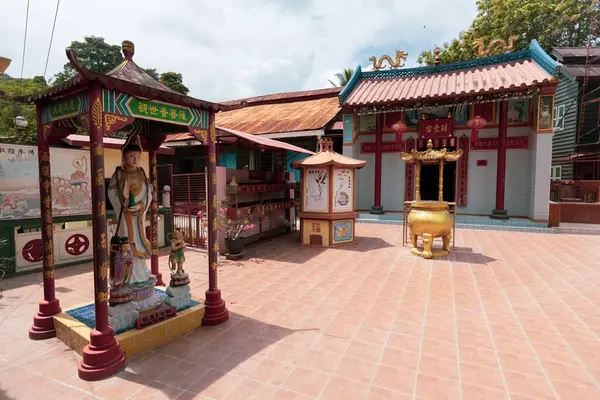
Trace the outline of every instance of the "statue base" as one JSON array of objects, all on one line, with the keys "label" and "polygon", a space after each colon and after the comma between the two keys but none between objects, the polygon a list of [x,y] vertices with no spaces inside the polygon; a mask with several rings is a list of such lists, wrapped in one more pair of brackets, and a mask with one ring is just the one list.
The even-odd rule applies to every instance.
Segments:
[{"label": "statue base", "polygon": [[[191,293],[189,285],[186,284],[184,285],[173,286],[173,278],[171,284],[166,290],[168,296],[165,300],[165,304],[175,307],[179,311],[184,308],[189,306],[191,302]],[[189,284],[189,277],[188,282]]]},{"label": "statue base", "polygon": [[[187,273],[182,273],[184,274],[179,274],[171,275],[171,279],[169,285],[171,287],[173,287],[187,285],[191,282]],[[169,293],[167,289],[167,294]]]},{"label": "statue base", "polygon": [[132,288],[128,286],[125,286],[117,288],[111,288],[109,292],[109,306],[115,306],[128,303],[134,300],[134,294]]},{"label": "statue base", "polygon": [[147,281],[143,282],[139,282],[131,283],[130,285],[133,291],[133,300],[136,302],[140,302],[147,299],[152,297],[154,294],[154,288],[157,281],[155,276],[151,275]]},{"label": "statue base", "polygon": [[124,304],[120,304],[113,306],[111,305],[108,310],[109,318],[109,324],[113,327],[114,331],[118,332],[131,329],[136,325],[136,322],[139,317],[139,313],[136,308],[136,306],[133,302],[129,302]]}]

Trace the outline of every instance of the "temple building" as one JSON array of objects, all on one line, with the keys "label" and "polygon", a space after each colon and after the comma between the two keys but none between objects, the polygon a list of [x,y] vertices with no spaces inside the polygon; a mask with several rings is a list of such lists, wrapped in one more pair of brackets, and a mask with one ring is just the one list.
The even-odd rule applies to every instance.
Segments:
[{"label": "temple building", "polygon": [[[539,222],[548,222],[550,177],[552,150],[554,95],[558,81],[558,65],[534,40],[526,50],[488,57],[483,45],[479,52],[480,57],[469,61],[440,65],[438,56],[434,66],[402,69],[398,58],[389,70],[381,70],[381,63],[373,57],[374,71],[362,71],[360,65],[339,96],[343,115],[343,155],[368,161],[365,167],[357,172],[357,209],[375,214],[403,212],[403,202],[414,200],[416,180],[414,166],[404,164],[397,153],[424,150],[430,138],[435,148],[462,149],[464,154],[459,161],[444,168],[444,201],[456,202],[457,214],[489,217],[502,220],[517,216]],[[421,200],[438,200],[439,168],[423,166],[420,182]]]}]

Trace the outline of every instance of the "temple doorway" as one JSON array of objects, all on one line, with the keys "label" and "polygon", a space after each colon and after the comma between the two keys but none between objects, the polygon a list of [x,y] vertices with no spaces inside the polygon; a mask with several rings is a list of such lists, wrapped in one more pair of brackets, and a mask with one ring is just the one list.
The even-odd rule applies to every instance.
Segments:
[{"label": "temple doorway", "polygon": [[[439,182],[439,164],[423,164],[421,167],[420,191],[421,195],[421,200],[438,200]],[[444,163],[443,176],[444,183],[443,194],[443,200],[449,202],[455,202],[456,172],[457,162]]]}]

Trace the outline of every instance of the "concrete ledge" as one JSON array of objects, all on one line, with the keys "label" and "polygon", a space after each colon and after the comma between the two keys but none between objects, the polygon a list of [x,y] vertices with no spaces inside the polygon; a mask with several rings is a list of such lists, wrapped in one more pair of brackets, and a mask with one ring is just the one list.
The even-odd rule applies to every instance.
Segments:
[{"label": "concrete ledge", "polygon": [[[200,304],[179,312],[177,316],[140,330],[135,328],[115,336],[128,358],[167,343],[201,326],[205,311],[204,300],[192,297],[192,299]],[[58,338],[82,356],[83,349],[89,342],[91,329],[82,322],[67,314],[67,311],[94,303],[89,302],[65,310],[54,317],[54,323]]]}]

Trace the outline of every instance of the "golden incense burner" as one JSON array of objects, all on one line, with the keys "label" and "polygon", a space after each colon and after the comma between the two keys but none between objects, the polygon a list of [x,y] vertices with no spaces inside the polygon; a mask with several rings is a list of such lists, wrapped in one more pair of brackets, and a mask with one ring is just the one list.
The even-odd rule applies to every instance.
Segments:
[{"label": "golden incense burner", "polygon": [[[452,236],[453,222],[449,212],[448,203],[443,200],[443,174],[444,162],[456,162],[462,155],[464,150],[449,151],[445,148],[440,150],[434,150],[432,141],[430,139],[427,144],[427,150],[422,152],[414,150],[410,153],[400,153],[401,159],[407,163],[416,163],[416,200],[411,203],[407,221],[410,232],[411,246],[411,252],[416,255],[427,259],[447,256],[450,251],[450,243]],[[439,164],[439,184],[438,201],[421,201],[420,186],[421,164]],[[443,249],[433,248],[433,240],[437,237],[441,237],[443,241]],[[424,248],[417,248],[417,240],[421,236]]]}]

